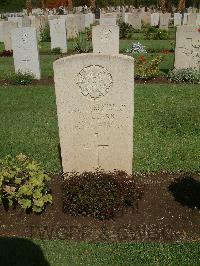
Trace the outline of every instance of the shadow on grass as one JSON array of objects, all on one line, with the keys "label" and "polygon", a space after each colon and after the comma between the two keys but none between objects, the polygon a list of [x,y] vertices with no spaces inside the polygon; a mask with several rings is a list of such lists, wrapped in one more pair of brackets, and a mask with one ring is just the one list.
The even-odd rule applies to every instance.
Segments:
[{"label": "shadow on grass", "polygon": [[29,240],[25,239],[15,238],[0,238],[0,265],[5,266],[48,266],[50,265],[46,260],[40,247]]},{"label": "shadow on grass", "polygon": [[184,206],[188,206],[190,208],[196,208],[200,209],[200,182],[189,176],[187,177],[183,177],[176,180],[169,186],[169,190],[173,195],[176,201],[180,203]]}]

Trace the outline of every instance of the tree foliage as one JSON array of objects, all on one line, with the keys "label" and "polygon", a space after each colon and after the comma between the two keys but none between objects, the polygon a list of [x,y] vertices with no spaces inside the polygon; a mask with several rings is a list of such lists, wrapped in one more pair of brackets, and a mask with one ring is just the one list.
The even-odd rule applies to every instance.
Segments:
[{"label": "tree foliage", "polygon": [[[144,6],[157,5],[159,4],[159,0],[96,0],[96,5],[100,7],[111,6],[132,5],[137,7],[138,6]],[[26,7],[26,0],[0,0],[0,10],[2,11],[6,11],[10,12],[15,11],[20,11],[24,8]],[[78,6],[89,5],[90,1],[88,0],[73,0],[73,4],[74,6]],[[198,0],[186,0],[186,5],[187,7],[192,6],[196,6],[197,8],[200,4],[200,1]],[[33,7],[41,7],[41,0],[32,0],[32,3]],[[172,4],[176,6],[178,5],[179,0],[171,0]],[[44,1],[48,3],[49,0]]]}]

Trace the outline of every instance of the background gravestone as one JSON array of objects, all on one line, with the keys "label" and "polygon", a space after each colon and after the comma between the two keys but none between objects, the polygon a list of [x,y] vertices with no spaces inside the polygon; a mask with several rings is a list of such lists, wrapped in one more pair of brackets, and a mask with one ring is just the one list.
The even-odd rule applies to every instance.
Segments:
[{"label": "background gravestone", "polygon": [[116,168],[132,174],[133,142],[133,100],[134,78],[133,68],[134,66],[134,58],[120,55],[116,56],[98,54],[83,54],[63,58],[54,62],[54,73],[57,109],[63,171],[66,172],[76,171],[80,172],[87,171],[93,171],[98,167],[107,171],[112,171]]},{"label": "background gravestone", "polygon": [[2,27],[3,31],[3,38],[5,49],[6,50],[12,50],[12,44],[11,35],[12,31],[18,27],[18,24],[15,22],[4,22]]},{"label": "background gravestone", "polygon": [[119,27],[117,26],[109,26],[97,25],[99,26],[94,26],[92,29],[92,38],[93,52],[96,53],[113,54],[119,54]]},{"label": "background gravestone", "polygon": [[174,13],[174,26],[181,26],[182,24],[182,14],[180,13]]},{"label": "background gravestone", "polygon": [[197,14],[195,13],[192,13],[188,14],[188,20],[187,25],[196,25],[197,18]]},{"label": "background gravestone", "polygon": [[198,26],[180,26],[182,27],[177,27],[176,38],[175,60],[175,68],[179,69],[184,68],[195,68],[199,69],[200,67],[200,34],[198,30]]},{"label": "background gravestone", "polygon": [[68,39],[75,38],[77,37],[78,33],[78,25],[77,25],[75,16],[73,14],[69,14],[68,16],[67,14],[66,23],[67,33],[67,37]]},{"label": "background gravestone", "polygon": [[24,28],[13,29],[12,34],[13,56],[14,58],[15,72],[28,73],[32,73],[36,79],[40,79],[40,72],[39,55],[38,51],[37,42],[36,30],[33,28],[26,27]]},{"label": "background gravestone", "polygon": [[65,19],[52,19],[54,20],[49,20],[50,27],[51,45],[51,49],[58,48],[60,48],[62,53],[66,53],[67,51],[67,41],[66,30]]},{"label": "background gravestone", "polygon": [[159,13],[152,13],[151,16],[151,26],[158,26],[159,25],[160,15]]},{"label": "background gravestone", "polygon": [[141,27],[141,14],[138,12],[134,12],[136,13],[128,14],[128,19],[127,23],[131,25],[133,25],[131,26],[135,29],[139,29],[140,31]]},{"label": "background gravestone", "polygon": [[159,28],[163,30],[168,30],[171,16],[171,13],[163,13],[165,14],[161,13],[160,16],[160,23]]},{"label": "background gravestone", "polygon": [[116,24],[116,17],[111,14],[112,15],[108,15],[106,14],[105,16],[105,14],[101,16],[100,19],[100,25],[102,25],[115,26]]}]

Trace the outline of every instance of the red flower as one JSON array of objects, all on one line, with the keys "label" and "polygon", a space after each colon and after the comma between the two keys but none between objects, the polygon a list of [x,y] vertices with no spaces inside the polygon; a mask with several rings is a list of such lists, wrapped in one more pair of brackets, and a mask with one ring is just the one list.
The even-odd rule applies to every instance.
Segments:
[{"label": "red flower", "polygon": [[199,34],[200,32],[200,27],[198,30]]},{"label": "red flower", "polygon": [[141,55],[139,58],[140,61],[142,62],[146,62],[146,60],[144,56],[145,55]]}]

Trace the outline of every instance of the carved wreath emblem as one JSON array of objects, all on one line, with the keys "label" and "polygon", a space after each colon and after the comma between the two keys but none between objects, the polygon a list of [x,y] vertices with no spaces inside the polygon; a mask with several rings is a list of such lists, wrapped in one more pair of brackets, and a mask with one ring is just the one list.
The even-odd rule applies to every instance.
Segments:
[{"label": "carved wreath emblem", "polygon": [[95,100],[106,95],[109,91],[110,88],[112,84],[113,83],[111,74],[109,73],[107,69],[101,66],[96,65],[92,65],[82,69],[79,73],[77,79],[77,83],[81,90],[82,95],[89,97]]}]

